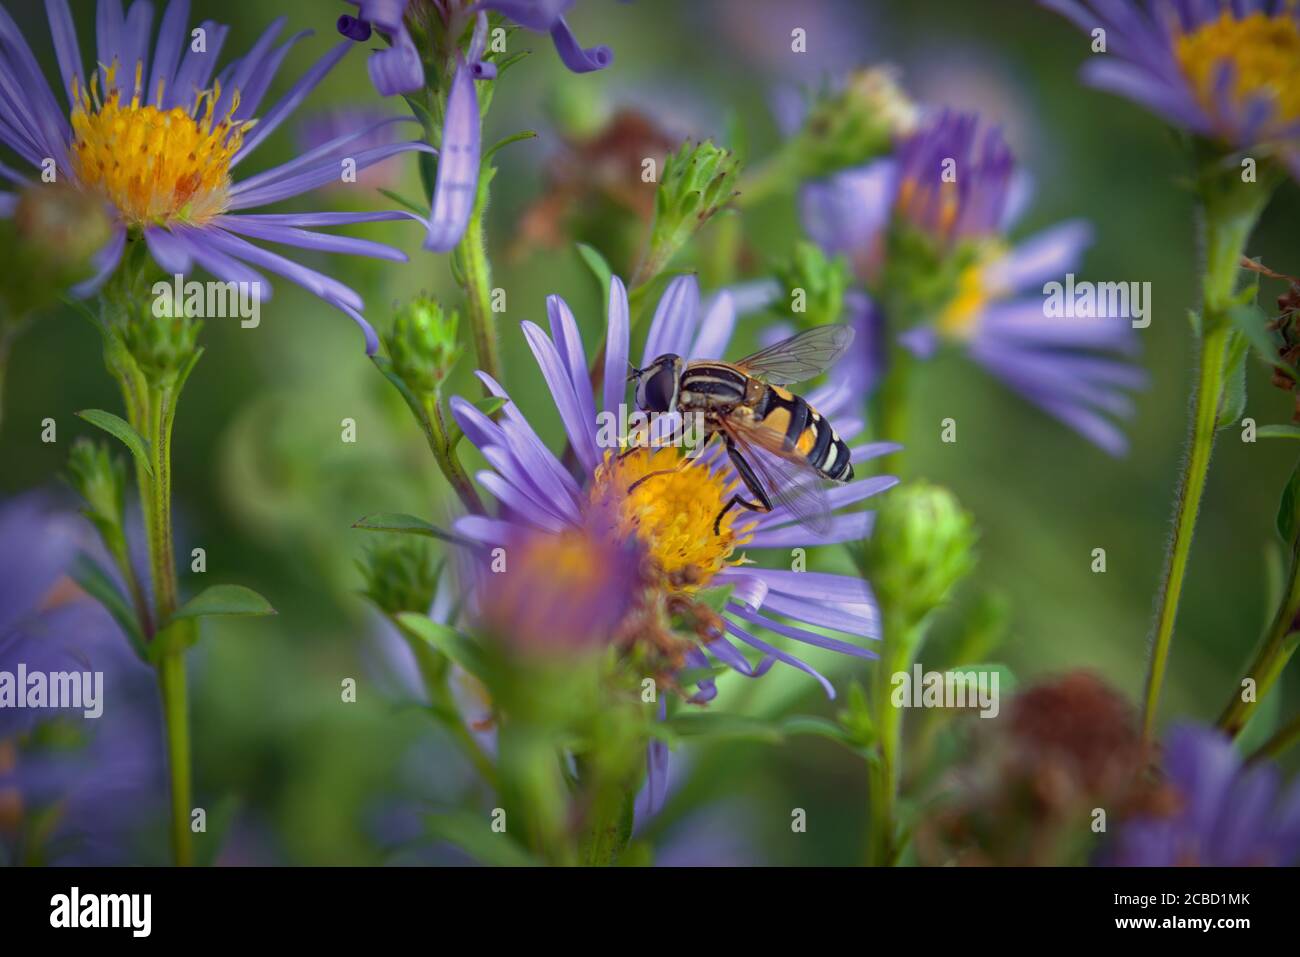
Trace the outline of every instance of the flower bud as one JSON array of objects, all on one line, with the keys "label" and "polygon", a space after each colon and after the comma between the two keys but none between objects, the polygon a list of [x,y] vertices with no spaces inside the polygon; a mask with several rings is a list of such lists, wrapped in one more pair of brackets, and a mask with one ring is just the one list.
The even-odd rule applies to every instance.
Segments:
[{"label": "flower bud", "polygon": [[92,258],[110,239],[110,224],[101,201],[89,195],[59,184],[35,184],[20,191],[12,219],[0,220],[0,255],[4,256],[6,280],[0,287],[0,321],[20,318],[37,309],[53,304],[63,291],[93,274]]},{"label": "flower bud", "polygon": [[953,494],[944,488],[920,481],[907,483],[883,498],[871,536],[863,546],[861,561],[864,573],[871,582],[885,614],[902,617],[902,626],[914,624],[943,603],[953,588],[974,568],[977,533],[972,516],[962,508]]},{"label": "flower bud", "polygon": [[190,365],[198,351],[197,338],[204,323],[185,314],[173,317],[155,317],[151,302],[133,302],[120,305],[113,315],[124,346],[151,383],[157,386],[171,387]]},{"label": "flower bud", "polygon": [[908,135],[915,129],[919,113],[917,107],[900,87],[894,70],[886,66],[855,71],[843,88],[819,98],[812,106],[793,144],[800,157],[800,165],[805,178],[817,178],[848,167],[857,166],[889,152],[894,141]]},{"label": "flower bud", "polygon": [[666,266],[679,249],[710,219],[733,198],[741,164],[733,152],[720,148],[708,140],[692,146],[688,141],[666,159],[656,198],[655,219],[651,237],[650,253],[639,277],[640,282],[648,281]]},{"label": "flower bud", "polygon": [[435,394],[460,357],[457,335],[459,315],[455,312],[446,313],[435,299],[421,294],[397,312],[386,343],[395,371],[417,397]]},{"label": "flower bud", "polygon": [[430,549],[426,541],[406,535],[383,536],[379,544],[372,546],[361,560],[357,563],[365,581],[363,594],[388,615],[393,616],[406,612],[426,614],[431,607],[438,582],[438,570],[433,563]]},{"label": "flower bud", "polygon": [[784,305],[798,323],[809,327],[840,321],[844,308],[844,299],[850,278],[848,263],[841,257],[831,259],[814,243],[800,240],[789,260],[776,268],[777,279],[785,289]]},{"label": "flower bud", "polygon": [[121,528],[123,524],[126,476],[125,465],[122,459],[111,454],[106,444],[81,437],[74,441],[69,455],[68,470],[68,481],[87,504],[86,514],[101,531]]}]

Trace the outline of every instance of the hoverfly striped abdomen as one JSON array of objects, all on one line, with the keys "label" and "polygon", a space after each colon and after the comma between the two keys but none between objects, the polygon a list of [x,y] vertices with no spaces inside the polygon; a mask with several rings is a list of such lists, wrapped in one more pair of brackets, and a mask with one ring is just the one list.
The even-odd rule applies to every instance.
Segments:
[{"label": "hoverfly striped abdomen", "polygon": [[777,386],[768,386],[765,395],[754,407],[755,418],[765,426],[785,435],[786,444],[811,467],[826,478],[840,482],[850,481],[853,475],[849,449],[824,417],[801,397]]}]

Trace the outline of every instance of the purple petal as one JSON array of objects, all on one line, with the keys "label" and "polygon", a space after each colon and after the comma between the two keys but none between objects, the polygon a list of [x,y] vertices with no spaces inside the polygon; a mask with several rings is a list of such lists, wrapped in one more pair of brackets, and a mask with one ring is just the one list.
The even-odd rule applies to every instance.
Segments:
[{"label": "purple petal", "polygon": [[1029,290],[1061,276],[1077,264],[1085,249],[1092,243],[1093,229],[1087,221],[1073,220],[1055,226],[1041,232],[1021,243],[1008,255],[990,267],[986,275],[990,285],[1000,290],[1011,291]]},{"label": "purple petal", "polygon": [[574,391],[572,381],[563,362],[551,341],[540,328],[526,320],[520,324],[523,332],[555,399],[566,433],[586,472],[592,472],[601,459],[595,440],[595,426],[594,415],[590,419],[584,416],[583,407]]},{"label": "purple petal", "polygon": [[458,244],[466,229],[476,201],[480,161],[480,118],[476,92],[470,70],[463,62],[457,68],[449,93],[429,229],[423,248],[436,252],[448,252]]},{"label": "purple petal", "polygon": [[705,311],[695,343],[686,354],[692,359],[720,359],[726,351],[732,335],[737,317],[731,294],[724,289],[714,297]]},{"label": "purple petal", "polygon": [[351,47],[350,41],[343,40],[318,60],[270,110],[264,115],[245,138],[243,144],[231,161],[232,168],[249,154],[286,119],[344,56]]},{"label": "purple petal", "polygon": [[424,68],[420,55],[407,31],[403,27],[392,36],[392,47],[372,52],[367,62],[368,71],[373,85],[382,96],[391,96],[421,90],[425,84]]},{"label": "purple petal", "polygon": [[[201,23],[199,28],[205,32],[207,42],[203,51],[195,51],[193,44],[189,45],[169,89],[164,90],[163,110],[168,110],[177,106],[188,109],[194,105],[196,93],[208,87],[220,53],[230,29],[226,26],[209,20]],[[252,130],[252,136],[245,139],[244,146],[246,151],[249,139],[258,137],[260,125]]]},{"label": "purple petal", "polygon": [[607,67],[613,62],[613,54],[609,47],[602,45],[584,49],[580,45],[565,20],[561,17],[550,30],[553,41],[561,60],[569,70],[575,73],[582,73],[598,71]]},{"label": "purple petal", "polygon": [[596,414],[590,379],[586,364],[586,355],[580,332],[572,312],[562,298],[557,295],[547,297],[547,308],[553,342],[568,372],[574,393],[584,418],[595,428]]},{"label": "purple petal", "polygon": [[489,10],[501,13],[520,25],[535,32],[549,32],[557,21],[573,4],[575,0],[482,0],[470,9],[470,13],[476,13]]},{"label": "purple petal", "polygon": [[161,84],[164,94],[173,83],[180,60],[181,49],[189,35],[187,29],[190,11],[189,0],[171,0],[162,18],[155,50],[153,65],[145,95],[146,102],[153,102]]},{"label": "purple petal", "polygon": [[261,240],[320,251],[372,257],[391,261],[404,262],[409,258],[402,251],[390,246],[369,240],[311,232],[300,228],[245,221],[245,217],[224,215],[214,219],[215,224],[225,229]]},{"label": "purple petal", "polygon": [[[266,185],[248,190],[241,190],[238,185],[231,190],[232,199],[227,209],[235,210],[272,204],[339,180],[341,169],[338,161],[326,160],[317,165],[297,173],[282,177]],[[363,150],[353,157],[358,171],[397,154],[414,151],[431,153],[435,150],[425,142],[407,141]]]},{"label": "purple petal", "polygon": [[46,0],[46,9],[60,74],[63,79],[68,98],[69,106],[74,105],[73,95],[74,79],[79,89],[85,89],[85,83],[75,26],[66,0]]},{"label": "purple petal", "polygon": [[625,286],[619,277],[613,276],[610,283],[606,335],[606,351],[604,373],[604,411],[616,413],[626,394],[626,381],[630,346],[629,305]]},{"label": "purple petal", "polygon": [[689,347],[698,315],[700,298],[698,280],[692,273],[674,278],[669,284],[658,304],[648,334],[641,367],[648,366],[661,355],[669,353],[685,355]]},{"label": "purple petal", "polygon": [[77,298],[84,298],[97,291],[116,269],[121,260],[125,247],[126,229],[120,224],[114,224],[112,233],[105,245],[91,258],[91,264],[95,272],[90,278],[71,288],[70,293]]},{"label": "purple petal", "polygon": [[768,656],[792,666],[814,677],[822,686],[829,698],[833,700],[835,696],[835,691],[829,680],[810,666],[798,659],[765,642],[746,631],[730,619],[727,619],[727,627],[729,632],[747,644]]}]

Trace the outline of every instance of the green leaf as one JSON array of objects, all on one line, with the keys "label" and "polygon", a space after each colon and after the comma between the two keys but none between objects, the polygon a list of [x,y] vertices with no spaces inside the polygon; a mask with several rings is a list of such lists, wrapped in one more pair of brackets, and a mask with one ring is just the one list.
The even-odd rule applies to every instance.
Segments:
[{"label": "green leaf", "polygon": [[147,660],[147,651],[143,634],[131,603],[119,590],[112,578],[94,561],[82,553],[74,561],[71,577],[83,590],[102,605],[121,628],[140,657]]},{"label": "green leaf", "polygon": [[114,436],[124,443],[144,468],[147,474],[153,475],[148,441],[127,421],[112,413],[97,409],[77,411],[76,415]]},{"label": "green leaf", "polygon": [[278,614],[265,598],[251,589],[237,585],[214,585],[206,588],[179,608],[171,617],[170,621],[211,616],[261,616]]},{"label": "green leaf", "polygon": [[483,681],[487,676],[487,664],[482,650],[467,638],[448,626],[435,622],[425,615],[413,612],[404,612],[396,616],[397,624],[412,638],[425,642],[444,655],[470,674]]},{"label": "green leaf", "polygon": [[504,138],[496,143],[485,152],[480,163],[486,164],[491,158],[497,152],[504,147],[513,143],[532,139],[537,137],[537,132],[530,130],[525,130]]},{"label": "green leaf", "polygon": [[377,513],[364,517],[354,524],[353,528],[370,531],[376,531],[418,535],[444,541],[452,544],[472,546],[476,543],[452,533],[447,532],[417,517],[402,513]]},{"label": "green leaf", "polygon": [[577,243],[576,248],[580,256],[600,284],[602,297],[601,301],[602,305],[608,303],[612,277],[612,270],[605,258],[594,247],[581,243]]},{"label": "green leaf", "polygon": [[749,740],[775,744],[782,742],[785,736],[781,727],[763,719],[717,712],[676,714],[664,722],[672,733],[683,738],[707,738],[713,740],[727,739],[732,740]]},{"label": "green leaf", "polygon": [[1224,429],[1236,423],[1244,411],[1247,399],[1246,386],[1246,358],[1249,352],[1249,343],[1244,335],[1238,334],[1232,336],[1230,350],[1225,362],[1225,376],[1222,395],[1215,429]]},{"label": "green leaf", "polygon": [[786,736],[807,735],[824,737],[856,749],[858,744],[854,737],[836,723],[827,719],[815,716],[800,716],[796,715],[785,719],[779,726]]},{"label": "green leaf", "polygon": [[1284,543],[1291,546],[1300,530],[1300,463],[1298,463],[1282,493],[1276,520],[1276,528]]},{"label": "green leaf", "polygon": [[426,218],[429,214],[428,209],[417,204],[413,201],[392,190],[385,188],[378,188],[378,192],[397,203],[409,211],[414,213],[422,218]]},{"label": "green leaf", "polygon": [[1267,327],[1269,318],[1256,303],[1233,305],[1228,311],[1229,318],[1234,325],[1255,348],[1262,358],[1271,365],[1284,368],[1295,376],[1300,377],[1295,368],[1283,359],[1278,350],[1278,343]]},{"label": "green leaf", "polygon": [[480,863],[497,866],[516,867],[537,866],[539,862],[515,842],[508,832],[497,832],[492,829],[492,818],[488,814],[465,811],[447,811],[429,815],[425,820],[429,835],[436,840],[448,842],[464,850]]},{"label": "green leaf", "polygon": [[1282,425],[1270,425],[1259,427],[1256,433],[1258,437],[1269,438],[1277,438],[1300,439],[1300,426],[1288,424]]}]

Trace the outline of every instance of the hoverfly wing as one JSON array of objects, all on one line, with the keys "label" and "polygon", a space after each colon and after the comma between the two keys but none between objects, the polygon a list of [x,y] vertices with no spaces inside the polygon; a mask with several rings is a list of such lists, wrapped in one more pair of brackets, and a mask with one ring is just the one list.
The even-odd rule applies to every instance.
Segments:
[{"label": "hoverfly wing", "polygon": [[722,427],[757,474],[775,507],[783,507],[801,524],[819,536],[827,534],[831,527],[831,512],[827,498],[827,488],[831,483],[797,456],[782,434],[759,423],[752,424],[724,419]]},{"label": "hoverfly wing", "polygon": [[784,340],[739,361],[734,364],[751,376],[769,384],[784,385],[806,381],[825,371],[845,354],[854,339],[854,329],[846,324],[830,324],[815,327]]}]

